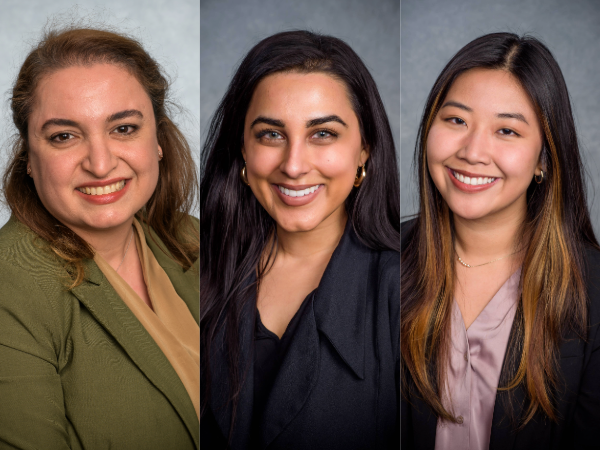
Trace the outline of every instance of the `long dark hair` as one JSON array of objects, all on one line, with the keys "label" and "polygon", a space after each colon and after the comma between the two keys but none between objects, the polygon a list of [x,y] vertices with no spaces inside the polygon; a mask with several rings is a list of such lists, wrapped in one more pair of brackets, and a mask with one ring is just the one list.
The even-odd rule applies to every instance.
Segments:
[{"label": "long dark hair", "polygon": [[401,344],[402,364],[411,375],[417,390],[438,416],[451,421],[456,421],[442,405],[441,397],[448,351],[450,314],[453,299],[455,270],[454,235],[451,212],[435,186],[427,168],[426,151],[428,133],[439,108],[453,83],[464,72],[476,68],[503,70],[512,74],[532,100],[543,134],[542,160],[544,167],[544,180],[542,184],[531,183],[527,191],[527,210],[523,230],[526,252],[521,274],[521,295],[514,326],[516,342],[509,343],[506,360],[510,363],[504,369],[506,385],[500,387],[510,390],[523,383],[528,397],[528,407],[520,421],[523,426],[540,410],[551,419],[556,420],[553,392],[557,382],[557,356],[560,343],[566,332],[571,331],[583,337],[587,335],[587,297],[585,288],[584,248],[586,244],[598,247],[587,208],[582,166],[567,87],[559,67],[549,50],[536,38],[508,33],[496,33],[483,36],[469,43],[454,56],[437,79],[429,95],[420,126],[415,153],[415,164],[418,168],[420,207],[419,214],[402,250],[401,297]]},{"label": "long dark hair", "polygon": [[370,149],[366,178],[360,188],[354,188],[345,203],[349,219],[362,242],[374,249],[400,250],[399,227],[399,181],[394,144],[388,120],[375,83],[362,61],[348,45],[339,39],[306,31],[289,31],[268,37],[252,48],[239,67],[212,120],[202,154],[200,203],[201,215],[201,364],[203,376],[202,407],[203,412],[210,396],[209,354],[219,330],[224,326],[229,368],[233,425],[242,379],[238,331],[243,307],[253,296],[257,285],[248,283],[257,269],[259,279],[265,269],[258,266],[266,245],[275,231],[275,222],[258,202],[249,187],[239,179],[244,162],[241,152],[245,117],[253,93],[257,85],[264,77],[277,72],[291,71],[300,73],[319,72],[327,74],[344,83],[359,122],[363,141]]}]

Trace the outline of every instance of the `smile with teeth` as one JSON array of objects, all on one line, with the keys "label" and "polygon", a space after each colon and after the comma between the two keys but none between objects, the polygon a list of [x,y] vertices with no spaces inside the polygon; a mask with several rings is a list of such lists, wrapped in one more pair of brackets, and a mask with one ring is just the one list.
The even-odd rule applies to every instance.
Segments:
[{"label": "smile with teeth", "polygon": [[308,195],[315,192],[321,185],[320,184],[301,190],[291,190],[278,185],[279,186],[277,186],[281,193],[282,193],[287,196],[292,197],[302,197],[306,195]]},{"label": "smile with teeth", "polygon": [[123,180],[109,185],[97,187],[81,187],[76,189],[85,194],[90,195],[103,195],[108,194],[119,191],[124,188],[125,184],[125,180]]},{"label": "smile with teeth", "polygon": [[498,178],[486,177],[472,177],[465,176],[455,171],[452,171],[453,176],[462,183],[470,185],[482,185],[491,183]]}]

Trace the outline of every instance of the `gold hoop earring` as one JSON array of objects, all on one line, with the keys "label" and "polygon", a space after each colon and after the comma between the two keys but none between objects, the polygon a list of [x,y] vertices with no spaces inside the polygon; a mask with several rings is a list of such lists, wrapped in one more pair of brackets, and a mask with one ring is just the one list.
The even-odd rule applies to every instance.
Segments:
[{"label": "gold hoop earring", "polygon": [[249,186],[248,177],[247,179],[246,162],[241,170],[240,175],[241,180],[248,186]]},{"label": "gold hoop earring", "polygon": [[544,178],[544,173],[541,169],[541,175],[534,175],[534,178],[537,184],[541,184],[543,182]]},{"label": "gold hoop earring", "polygon": [[357,174],[355,177],[355,180],[353,184],[356,187],[360,187],[366,176],[366,172],[365,165],[364,163],[363,165],[358,167]]}]

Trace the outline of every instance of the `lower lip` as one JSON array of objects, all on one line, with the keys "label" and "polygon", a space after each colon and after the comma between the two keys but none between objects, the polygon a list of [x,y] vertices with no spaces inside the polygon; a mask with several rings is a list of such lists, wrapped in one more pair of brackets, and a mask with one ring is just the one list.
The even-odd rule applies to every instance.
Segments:
[{"label": "lower lip", "polygon": [[307,204],[313,201],[323,188],[323,185],[320,185],[319,188],[312,193],[305,195],[301,197],[293,197],[286,195],[280,191],[277,185],[273,184],[272,188],[276,193],[282,201],[284,203],[289,206],[302,206]]},{"label": "lower lip", "polygon": [[99,205],[103,205],[113,203],[119,200],[125,193],[128,189],[130,183],[129,180],[126,180],[125,186],[119,191],[107,194],[99,195],[95,195],[85,194],[80,191],[76,189],[75,191],[84,199],[89,202],[93,204]]},{"label": "lower lip", "polygon": [[488,189],[495,185],[498,182],[499,178],[496,178],[493,182],[481,185],[472,185],[463,183],[456,179],[451,169],[447,168],[448,174],[453,184],[460,190],[467,193],[475,193],[483,191]]}]

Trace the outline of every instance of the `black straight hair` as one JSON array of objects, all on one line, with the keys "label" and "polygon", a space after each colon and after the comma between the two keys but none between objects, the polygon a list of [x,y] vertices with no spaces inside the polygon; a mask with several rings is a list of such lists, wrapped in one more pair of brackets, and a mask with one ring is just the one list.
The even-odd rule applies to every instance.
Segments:
[{"label": "black straight hair", "polygon": [[[287,31],[268,37],[251,49],[238,68],[212,120],[201,158],[200,214],[201,228],[201,285],[200,308],[202,393],[202,417],[210,397],[210,354],[215,345],[227,348],[230,383],[229,399],[232,403],[231,431],[235,422],[237,399],[243,382],[245,362],[240,360],[239,327],[244,307],[256,292],[256,283],[249,283],[256,272],[259,281],[266,268],[258,265],[271,237],[275,237],[275,222],[261,206],[250,189],[239,178],[244,163],[242,152],[245,117],[253,94],[259,82],[270,74],[285,72],[311,73],[317,72],[329,75],[344,84],[360,126],[361,136],[370,153],[367,165],[367,175],[359,189],[354,187],[345,202],[347,214],[356,233],[363,243],[372,249],[400,251],[399,180],[394,142],[386,113],[375,83],[368,70],[357,54],[343,40],[307,31]],[[274,248],[270,248],[270,256],[274,255]]]}]

